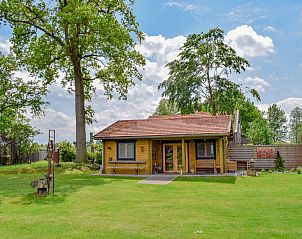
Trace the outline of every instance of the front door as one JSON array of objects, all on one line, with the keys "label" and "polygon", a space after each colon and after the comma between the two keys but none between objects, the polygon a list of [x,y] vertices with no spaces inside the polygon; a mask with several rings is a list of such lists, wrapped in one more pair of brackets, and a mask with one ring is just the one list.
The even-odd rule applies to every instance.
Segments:
[{"label": "front door", "polygon": [[181,171],[182,167],[182,145],[177,143],[172,143],[174,144],[164,144],[163,147],[163,166],[164,172],[177,173]]}]

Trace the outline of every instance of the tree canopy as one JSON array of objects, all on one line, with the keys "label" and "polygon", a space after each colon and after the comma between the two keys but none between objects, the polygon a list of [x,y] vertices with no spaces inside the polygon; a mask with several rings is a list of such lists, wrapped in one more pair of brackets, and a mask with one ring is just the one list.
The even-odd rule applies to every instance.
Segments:
[{"label": "tree canopy", "polygon": [[46,92],[46,88],[42,85],[40,81],[35,79],[25,82],[24,79],[20,78],[15,75],[17,68],[14,57],[11,55],[5,56],[0,54],[0,77],[1,81],[0,88],[0,157],[7,157],[11,163],[23,162],[29,155],[33,146],[33,138],[38,132],[29,124],[29,120],[25,115],[26,111],[30,110],[34,115],[38,115],[42,114],[44,105],[47,103],[42,99]]},{"label": "tree canopy", "polygon": [[25,82],[24,79],[15,76],[15,73],[18,69],[13,56],[9,55],[5,56],[0,53],[0,77],[1,81],[0,88],[0,116],[11,115],[12,112],[17,113],[23,113],[28,107],[35,115],[43,113],[43,107],[46,103],[43,98],[47,91],[40,80],[36,79]]},{"label": "tree canopy", "polygon": [[[249,65],[248,61],[237,55],[234,49],[224,43],[223,31],[219,28],[215,28],[206,33],[196,34],[189,35],[186,41],[180,50],[181,51],[177,59],[167,64],[169,68],[169,78],[159,85],[159,89],[163,89],[163,96],[168,98],[171,102],[177,104],[181,113],[185,114],[206,109],[214,115],[218,113],[229,113],[234,110],[234,106],[236,106],[239,99],[241,101],[246,99],[239,85],[231,81],[228,76],[233,73],[238,74],[245,70]],[[258,99],[260,99],[258,92],[251,88],[250,92]]]},{"label": "tree canopy", "polygon": [[255,120],[251,122],[250,122],[249,126],[247,130],[247,135],[251,143],[257,145],[265,145],[272,144],[272,138],[273,133],[270,127],[269,126],[268,122],[265,118],[261,117],[260,117]]},{"label": "tree canopy", "polygon": [[291,111],[290,118],[290,125],[289,123],[290,131],[291,141],[294,143],[301,143],[302,141],[302,108],[298,107],[296,107]]},{"label": "tree canopy", "polygon": [[161,99],[154,113],[154,115],[169,115],[179,113],[178,110],[178,106],[174,103],[171,102],[167,99],[163,99],[165,98]]},{"label": "tree canopy", "polygon": [[69,88],[70,92],[74,92],[75,98],[77,161],[87,161],[85,120],[91,116],[92,109],[89,105],[85,104],[85,100],[91,100],[95,88],[93,83],[96,79],[104,85],[104,94],[111,98],[116,91],[120,98],[126,98],[128,87],[134,84],[134,78],[141,79],[141,75],[137,69],[145,63],[141,54],[135,50],[135,44],[143,39],[143,34],[139,29],[132,8],[134,1],[114,0],[105,1],[63,0],[50,1],[42,0],[3,0],[0,4],[0,19],[3,24],[8,24],[13,30],[10,41],[12,45],[11,50],[16,57],[18,65],[32,75],[43,79],[43,84],[48,85],[60,78],[62,85]]},{"label": "tree canopy", "polygon": [[275,105],[277,104],[272,104],[274,105],[269,106],[267,114],[267,118],[269,125],[269,126],[272,130],[273,136],[272,134],[272,139],[274,143],[279,142],[283,142],[286,140],[287,132],[287,127],[286,125],[287,121],[285,113],[281,108],[282,107]]}]

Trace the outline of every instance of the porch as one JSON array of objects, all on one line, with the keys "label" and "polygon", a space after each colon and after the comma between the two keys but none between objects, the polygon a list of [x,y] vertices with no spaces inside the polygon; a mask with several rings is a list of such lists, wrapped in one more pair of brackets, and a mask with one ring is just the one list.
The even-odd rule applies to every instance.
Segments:
[{"label": "porch", "polygon": [[193,175],[199,174],[204,175],[222,173],[226,172],[225,168],[226,148],[226,139],[220,138],[213,139],[209,138],[204,138],[200,139],[197,138],[193,139],[169,140],[150,140],[150,152],[153,152],[150,156],[152,164],[152,174],[157,174],[161,173],[166,174]]}]

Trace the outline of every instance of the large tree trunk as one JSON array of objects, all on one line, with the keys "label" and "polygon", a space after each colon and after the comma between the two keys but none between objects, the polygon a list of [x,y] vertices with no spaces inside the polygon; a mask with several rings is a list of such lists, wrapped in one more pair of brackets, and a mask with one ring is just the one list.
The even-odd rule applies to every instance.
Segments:
[{"label": "large tree trunk", "polygon": [[210,71],[209,69],[211,68],[208,68],[207,71],[207,79],[208,87],[209,95],[209,99],[211,107],[211,114],[214,116],[216,116],[217,112],[216,105],[216,99],[214,97],[212,88],[211,83],[209,72]]},{"label": "large tree trunk", "polygon": [[86,138],[85,117],[85,109],[83,81],[82,77],[77,77],[76,75],[75,80],[75,103],[76,123],[76,162],[87,162],[86,143]]},{"label": "large tree trunk", "polygon": [[85,109],[84,88],[83,79],[81,70],[81,66],[74,43],[72,41],[71,46],[71,56],[74,68],[75,80],[75,102],[76,124],[76,162],[87,162],[86,141],[85,115]]}]

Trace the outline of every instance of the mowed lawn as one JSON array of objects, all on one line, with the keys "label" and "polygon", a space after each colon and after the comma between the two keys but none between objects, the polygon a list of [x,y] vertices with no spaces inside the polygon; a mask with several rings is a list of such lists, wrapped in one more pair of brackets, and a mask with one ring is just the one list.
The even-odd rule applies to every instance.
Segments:
[{"label": "mowed lawn", "polygon": [[43,173],[1,174],[0,166],[0,238],[168,238],[293,238],[302,238],[302,175],[294,174],[262,174],[258,177],[194,178],[179,178],[168,185],[141,185],[136,183],[141,179],[135,178],[128,178],[91,176],[87,173],[70,174],[58,173],[56,179],[56,194],[45,197],[35,195],[34,190],[29,185],[30,181],[41,177]]}]

